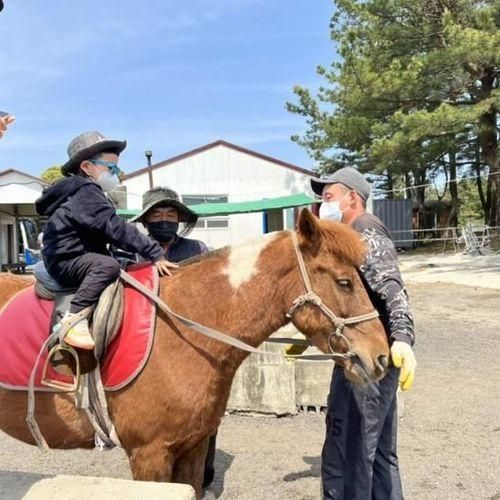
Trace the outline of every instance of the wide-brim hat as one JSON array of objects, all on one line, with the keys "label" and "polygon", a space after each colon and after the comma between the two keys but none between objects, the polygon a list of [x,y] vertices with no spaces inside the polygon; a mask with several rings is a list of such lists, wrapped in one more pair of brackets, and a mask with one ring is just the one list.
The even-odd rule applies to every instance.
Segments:
[{"label": "wide-brim hat", "polygon": [[143,207],[141,212],[137,215],[130,219],[130,222],[134,222],[138,221],[143,222],[144,215],[151,209],[154,207],[172,207],[178,210],[179,216],[179,222],[183,222],[190,226],[194,226],[198,219],[198,215],[181,202],[180,198],[177,192],[167,187],[157,187],[151,189],[144,193],[143,198]]},{"label": "wide-brim hat", "polygon": [[318,179],[311,179],[311,188],[316,195],[321,196],[325,185],[334,184],[339,183],[354,191],[366,202],[370,194],[371,189],[371,185],[359,171],[351,167],[344,167],[331,174],[325,175]]},{"label": "wide-brim hat", "polygon": [[107,139],[104,135],[97,131],[92,131],[80,134],[70,142],[67,150],[69,159],[61,168],[61,173],[65,176],[75,173],[79,167],[81,162],[87,160],[91,159],[96,155],[105,151],[110,151],[114,152],[118,155],[126,148],[127,142],[118,140]]}]

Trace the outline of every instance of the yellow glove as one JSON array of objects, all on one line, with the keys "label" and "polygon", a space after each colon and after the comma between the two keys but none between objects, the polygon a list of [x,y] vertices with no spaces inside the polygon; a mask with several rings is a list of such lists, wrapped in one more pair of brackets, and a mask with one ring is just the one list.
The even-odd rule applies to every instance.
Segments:
[{"label": "yellow glove", "polygon": [[308,345],[302,345],[288,344],[285,349],[285,355],[288,356],[300,355],[301,354],[308,348]]},{"label": "yellow glove", "polygon": [[401,341],[396,341],[392,344],[391,351],[391,355],[394,366],[401,368],[399,379],[400,388],[404,391],[409,390],[412,386],[414,381],[415,371],[417,364],[416,359],[411,346],[405,342]]},{"label": "yellow glove", "polygon": [[[292,356],[301,355],[309,346],[309,344],[302,345],[288,344],[284,349],[286,357],[287,356]],[[294,339],[300,339],[305,340],[305,336],[302,333],[298,332],[291,337]]]}]

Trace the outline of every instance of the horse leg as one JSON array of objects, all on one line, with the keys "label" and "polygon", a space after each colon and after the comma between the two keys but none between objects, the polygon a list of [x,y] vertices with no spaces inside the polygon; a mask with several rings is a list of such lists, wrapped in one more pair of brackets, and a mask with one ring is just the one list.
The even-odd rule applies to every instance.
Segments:
[{"label": "horse leg", "polygon": [[200,499],[202,495],[202,487],[205,464],[209,443],[209,437],[206,437],[193,447],[185,452],[176,459],[172,477],[172,481],[177,483],[190,484],[195,490],[197,499]]},{"label": "horse leg", "polygon": [[132,450],[129,454],[129,460],[132,473],[134,480],[165,482],[170,482],[172,479],[172,475],[174,459],[172,455],[164,441],[157,440]]}]

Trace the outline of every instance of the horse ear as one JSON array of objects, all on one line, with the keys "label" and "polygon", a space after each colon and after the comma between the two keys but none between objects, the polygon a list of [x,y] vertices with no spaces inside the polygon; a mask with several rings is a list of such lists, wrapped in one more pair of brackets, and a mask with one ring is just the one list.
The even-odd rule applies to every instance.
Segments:
[{"label": "horse ear", "polygon": [[317,219],[308,209],[303,209],[300,214],[298,222],[298,232],[301,237],[300,240],[301,247],[305,247],[314,255],[318,252],[320,245],[321,237],[321,233]]}]

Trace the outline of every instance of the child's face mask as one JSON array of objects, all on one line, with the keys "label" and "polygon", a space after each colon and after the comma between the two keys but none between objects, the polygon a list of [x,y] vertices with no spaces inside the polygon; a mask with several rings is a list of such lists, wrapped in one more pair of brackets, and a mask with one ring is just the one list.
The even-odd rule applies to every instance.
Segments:
[{"label": "child's face mask", "polygon": [[119,184],[119,178],[109,170],[99,173],[95,181],[101,188],[102,188],[104,192],[110,192],[114,190]]},{"label": "child's face mask", "polygon": [[[106,192],[109,192],[115,189],[119,184],[119,176],[120,170],[116,162],[111,162],[99,159],[93,159],[88,161],[94,165],[94,170],[93,174],[90,174],[91,178]],[[99,167],[106,167],[106,170],[102,171]]]}]

